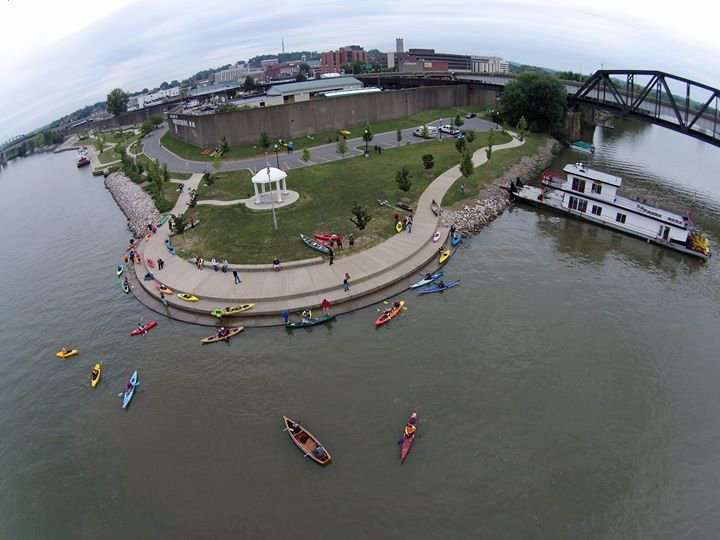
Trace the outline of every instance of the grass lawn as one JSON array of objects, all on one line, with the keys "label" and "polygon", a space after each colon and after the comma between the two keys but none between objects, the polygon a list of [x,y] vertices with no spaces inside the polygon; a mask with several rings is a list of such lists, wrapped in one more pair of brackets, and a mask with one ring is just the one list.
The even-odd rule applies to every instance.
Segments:
[{"label": "grass lawn", "polygon": [[107,149],[98,155],[98,158],[101,164],[109,163],[120,159],[120,156],[115,152],[114,148]]},{"label": "grass lawn", "polygon": [[[530,134],[526,137],[525,144],[519,147],[493,152],[491,159],[485,164],[476,168],[474,174],[467,179],[458,180],[455,186],[447,192],[442,202],[443,206],[450,207],[465,199],[477,196],[478,192],[494,179],[500,176],[525,155],[534,155],[547,141],[547,137],[541,134]],[[465,194],[461,193],[459,187],[462,181],[465,185]]]},{"label": "grass lawn", "polygon": [[126,144],[138,137],[133,130],[127,130],[123,131],[117,130],[115,131],[102,133],[102,137],[106,143],[121,143]]},{"label": "grass lawn", "polygon": [[[459,113],[462,117],[468,111],[477,109],[477,107],[458,107],[456,108],[427,110],[405,118],[380,121],[370,124],[371,129],[374,134],[414,127],[442,118],[452,118]],[[211,157],[200,154],[202,149],[177,138],[168,131],[161,139],[161,144],[170,151],[185,159],[201,161],[212,161]],[[306,136],[291,139],[295,146],[295,152],[300,151],[305,148],[337,141],[337,130],[329,130]],[[250,144],[241,146],[231,146],[229,151],[224,155],[223,159],[240,159],[264,154],[265,150],[257,144]],[[345,128],[352,133],[349,138],[360,137],[364,131],[365,123],[357,126]]]},{"label": "grass lawn", "polygon": [[178,185],[170,182],[163,185],[162,190],[163,200],[158,200],[157,194],[154,187],[151,183],[147,182],[143,185],[143,189],[153,198],[156,207],[160,213],[168,212],[173,208],[179,196]]},{"label": "grass lawn", "polygon": [[[300,242],[299,233],[312,234],[317,231],[333,231],[346,235],[351,232],[356,236],[356,248],[364,249],[376,244],[394,234],[394,210],[378,206],[376,201],[383,198],[393,202],[402,200],[413,205],[431,181],[444,171],[459,163],[460,157],[451,139],[387,150],[381,155],[373,155],[368,158],[360,157],[289,171],[288,188],[300,192],[300,200],[293,205],[276,210],[279,230],[273,229],[271,212],[254,212],[244,206],[222,207],[199,206],[192,210],[201,223],[199,227],[177,237],[174,243],[183,257],[200,255],[207,259],[214,257],[238,263],[269,263],[275,255],[286,261],[307,258],[317,254]],[[244,177],[232,178],[228,175],[211,187],[211,191],[202,191],[201,197],[231,198],[246,197]],[[359,231],[350,221],[352,205],[355,201],[367,207],[372,219],[364,231]],[[399,190],[395,181],[395,173],[403,165],[411,172],[412,186],[409,192]],[[421,154],[433,153],[435,165],[429,172],[422,167]],[[487,133],[481,133],[470,146],[473,151],[487,143]],[[506,134],[496,134],[496,143],[500,144],[509,140]]]},{"label": "grass lawn", "polygon": [[168,174],[170,174],[171,179],[182,180],[188,180],[192,175],[192,173],[188,173],[172,172],[172,171]]},{"label": "grass lawn", "polygon": [[228,200],[243,199],[254,196],[254,190],[252,185],[250,172],[246,170],[218,173],[212,174],[216,179],[212,186],[207,186],[203,181],[199,188],[199,200],[207,199],[224,200]]}]

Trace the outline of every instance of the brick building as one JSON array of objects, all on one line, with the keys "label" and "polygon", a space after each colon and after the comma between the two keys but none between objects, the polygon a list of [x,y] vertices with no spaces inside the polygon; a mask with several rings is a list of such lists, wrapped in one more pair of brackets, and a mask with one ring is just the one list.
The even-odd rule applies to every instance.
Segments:
[{"label": "brick building", "polygon": [[367,53],[363,48],[357,45],[352,45],[340,48],[336,51],[325,52],[321,54],[321,73],[338,73],[342,70],[342,66],[346,64],[359,63],[367,63],[368,60]]}]

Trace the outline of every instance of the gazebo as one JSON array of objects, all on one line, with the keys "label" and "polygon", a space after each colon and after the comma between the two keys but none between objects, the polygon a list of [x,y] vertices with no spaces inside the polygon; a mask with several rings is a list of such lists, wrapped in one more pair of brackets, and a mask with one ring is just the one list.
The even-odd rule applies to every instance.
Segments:
[{"label": "gazebo", "polygon": [[[283,203],[283,196],[288,194],[286,182],[287,173],[277,168],[267,166],[255,174],[252,179],[255,195],[255,204],[262,204],[265,193],[270,194],[270,202],[272,201],[273,193],[276,193],[276,202]],[[272,183],[275,183],[275,190],[272,189]]]}]

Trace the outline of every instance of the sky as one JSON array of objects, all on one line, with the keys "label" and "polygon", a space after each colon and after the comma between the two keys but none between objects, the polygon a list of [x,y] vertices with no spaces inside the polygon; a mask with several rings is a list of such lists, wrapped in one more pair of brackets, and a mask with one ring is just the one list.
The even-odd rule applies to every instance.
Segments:
[{"label": "sky", "polygon": [[394,51],[396,37],[404,37],[405,47],[432,48],[442,52],[500,56],[514,62],[589,73],[597,69],[660,69],[720,88],[720,42],[715,38],[720,3],[708,0],[686,0],[682,5],[643,0],[605,0],[591,4],[586,0],[407,0],[350,2],[346,0],[265,1],[255,0],[229,1],[79,0],[1,0],[0,5],[0,142],[48,123],[83,106],[104,100],[109,91],[118,86],[130,92],[158,86],[162,81],[181,80],[205,68],[219,66],[257,55],[278,53],[284,38],[286,50],[330,50],[350,43],[387,51]]}]

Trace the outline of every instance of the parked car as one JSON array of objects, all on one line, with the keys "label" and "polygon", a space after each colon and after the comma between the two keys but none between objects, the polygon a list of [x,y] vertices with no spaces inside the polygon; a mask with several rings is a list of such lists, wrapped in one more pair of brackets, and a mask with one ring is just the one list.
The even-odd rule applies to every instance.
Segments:
[{"label": "parked car", "polygon": [[474,118],[478,115],[474,112],[469,112],[465,115],[466,119],[468,119]]},{"label": "parked car", "polygon": [[434,126],[420,126],[413,131],[413,135],[418,137],[429,138],[433,138],[437,136],[438,132],[438,128]]},{"label": "parked car", "polygon": [[456,136],[461,132],[458,129],[451,125],[445,124],[447,125],[444,125],[439,128],[440,132],[451,135]]}]

